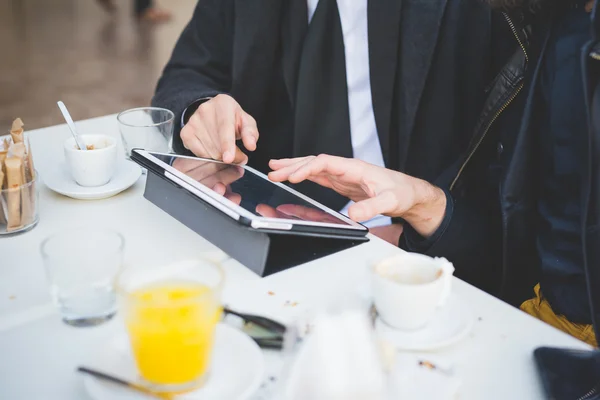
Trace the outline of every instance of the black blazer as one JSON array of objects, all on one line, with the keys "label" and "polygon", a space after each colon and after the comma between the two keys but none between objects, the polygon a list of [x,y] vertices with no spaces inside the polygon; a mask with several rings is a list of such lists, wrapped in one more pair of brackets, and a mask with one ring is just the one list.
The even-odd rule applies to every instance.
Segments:
[{"label": "black blazer", "polygon": [[[492,68],[492,26],[490,9],[480,0],[370,0],[368,8],[368,25],[372,98],[376,123],[386,166],[432,180],[457,158],[466,146],[484,98],[485,88],[494,75]],[[270,158],[292,156],[292,102],[294,89],[290,84],[303,39],[286,19],[286,7],[306,4],[306,0],[199,0],[193,16],[178,41],[156,89],[153,105],[173,110],[179,120],[184,110],[197,99],[222,93],[231,94],[245,110],[257,120],[260,136],[257,151],[250,155],[250,164],[264,171]],[[184,152],[179,136],[180,123],[174,135],[174,147],[176,151]]]}]

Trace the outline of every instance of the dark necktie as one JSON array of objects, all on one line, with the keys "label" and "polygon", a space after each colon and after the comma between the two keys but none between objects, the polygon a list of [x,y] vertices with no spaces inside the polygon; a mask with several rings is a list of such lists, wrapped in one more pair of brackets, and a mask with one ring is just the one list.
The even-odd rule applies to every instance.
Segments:
[{"label": "dark necktie", "polygon": [[[305,36],[298,64],[297,81],[294,109],[295,114],[294,129],[294,156],[317,155],[314,153],[322,153],[352,158],[353,152],[351,143],[348,100],[343,33],[336,0],[319,0],[318,4]],[[336,210],[342,209],[349,200],[328,189],[320,187],[308,181],[299,188],[309,196]]]}]

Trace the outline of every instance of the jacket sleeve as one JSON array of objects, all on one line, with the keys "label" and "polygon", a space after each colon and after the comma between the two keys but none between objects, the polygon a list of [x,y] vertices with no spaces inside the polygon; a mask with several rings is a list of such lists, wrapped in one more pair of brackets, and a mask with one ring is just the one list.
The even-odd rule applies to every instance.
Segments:
[{"label": "jacket sleeve", "polygon": [[491,293],[498,292],[501,281],[501,252],[502,248],[501,235],[500,214],[488,208],[489,203],[475,194],[467,195],[453,196],[446,190],[447,203],[445,217],[437,231],[428,238],[423,238],[410,226],[406,225],[400,241],[400,247],[408,251],[417,252],[434,257],[444,257],[453,263],[456,269],[455,275],[465,281]]},{"label": "jacket sleeve", "polygon": [[158,82],[152,105],[169,109],[174,112],[175,116],[173,146],[176,151],[184,151],[179,135],[183,122],[184,113],[188,116],[192,107],[200,104],[199,100],[216,96],[221,93],[227,93],[231,86],[232,54],[234,29],[233,24],[233,0],[199,0],[191,19],[178,40],[161,77]]}]

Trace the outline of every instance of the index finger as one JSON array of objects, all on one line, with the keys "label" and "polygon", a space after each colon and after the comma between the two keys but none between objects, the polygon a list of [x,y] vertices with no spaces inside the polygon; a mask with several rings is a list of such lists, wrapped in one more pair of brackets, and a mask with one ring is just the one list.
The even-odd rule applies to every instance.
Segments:
[{"label": "index finger", "polygon": [[228,163],[233,163],[236,157],[236,148],[235,144],[236,136],[235,109],[233,105],[225,105],[216,110],[217,132],[219,138],[220,150],[223,162]]},{"label": "index finger", "polygon": [[309,156],[307,157],[297,157],[293,158],[275,159],[271,159],[269,162],[269,167],[274,170],[278,170],[287,166],[292,165],[305,160],[309,158],[313,158],[315,156]]},{"label": "index finger", "polygon": [[259,136],[257,125],[255,119],[251,116],[243,111],[241,111],[240,120],[240,137],[243,143],[245,148],[250,151],[256,150],[256,147]]},{"label": "index finger", "polygon": [[288,165],[277,168],[273,171],[269,172],[268,176],[270,180],[277,182],[287,181],[291,175],[298,170],[303,166],[310,163],[315,158],[312,156],[308,157],[295,159],[291,159]]}]

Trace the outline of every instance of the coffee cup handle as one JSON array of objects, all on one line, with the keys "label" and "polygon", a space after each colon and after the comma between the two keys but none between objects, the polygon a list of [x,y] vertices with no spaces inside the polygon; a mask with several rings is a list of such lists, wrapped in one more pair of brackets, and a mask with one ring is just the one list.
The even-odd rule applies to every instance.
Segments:
[{"label": "coffee cup handle", "polygon": [[452,282],[453,274],[455,269],[452,263],[444,259],[438,259],[441,263],[442,274],[441,278],[443,281],[442,293],[438,302],[438,306],[443,306],[446,302],[451,293],[452,286]]}]

